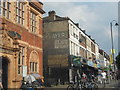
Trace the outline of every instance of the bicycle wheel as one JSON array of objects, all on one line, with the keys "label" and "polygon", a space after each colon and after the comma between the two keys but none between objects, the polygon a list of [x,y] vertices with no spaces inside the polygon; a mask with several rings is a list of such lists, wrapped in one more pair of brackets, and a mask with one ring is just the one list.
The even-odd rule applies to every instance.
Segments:
[{"label": "bicycle wheel", "polygon": [[92,86],[92,90],[98,90],[98,85],[95,83],[93,83]]},{"label": "bicycle wheel", "polygon": [[84,89],[87,87],[87,83],[81,83],[81,88]]},{"label": "bicycle wheel", "polygon": [[74,86],[73,85],[69,85],[67,88],[67,90],[74,90]]},{"label": "bicycle wheel", "polygon": [[76,88],[76,90],[82,90],[82,85],[78,85]]}]

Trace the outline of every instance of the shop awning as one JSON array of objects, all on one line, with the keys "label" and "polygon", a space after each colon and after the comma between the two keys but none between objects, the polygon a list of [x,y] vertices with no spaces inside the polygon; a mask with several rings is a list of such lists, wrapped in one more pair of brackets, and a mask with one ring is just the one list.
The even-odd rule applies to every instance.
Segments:
[{"label": "shop awning", "polygon": [[81,62],[81,57],[73,56],[72,58],[73,66],[80,67],[82,63]]},{"label": "shop awning", "polygon": [[104,71],[106,71],[110,70],[110,68],[103,68]]}]

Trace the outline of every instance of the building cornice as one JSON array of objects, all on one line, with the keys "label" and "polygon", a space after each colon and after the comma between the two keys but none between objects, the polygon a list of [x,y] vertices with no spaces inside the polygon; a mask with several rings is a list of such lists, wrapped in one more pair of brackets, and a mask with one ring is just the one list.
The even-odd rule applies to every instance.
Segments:
[{"label": "building cornice", "polygon": [[40,6],[42,5],[37,5],[36,2],[29,2],[29,5],[39,12],[43,14],[46,12],[42,9],[41,8]]},{"label": "building cornice", "polygon": [[21,40],[18,40],[19,45],[26,46],[40,51],[43,52],[43,49],[35,46],[31,45],[28,43]]}]

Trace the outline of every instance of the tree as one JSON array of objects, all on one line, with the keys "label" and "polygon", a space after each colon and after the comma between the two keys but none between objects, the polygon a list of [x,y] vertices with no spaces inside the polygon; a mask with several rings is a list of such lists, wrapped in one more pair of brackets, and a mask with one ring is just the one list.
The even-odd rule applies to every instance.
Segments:
[{"label": "tree", "polygon": [[119,71],[120,69],[120,51],[118,55],[116,58],[116,64]]}]

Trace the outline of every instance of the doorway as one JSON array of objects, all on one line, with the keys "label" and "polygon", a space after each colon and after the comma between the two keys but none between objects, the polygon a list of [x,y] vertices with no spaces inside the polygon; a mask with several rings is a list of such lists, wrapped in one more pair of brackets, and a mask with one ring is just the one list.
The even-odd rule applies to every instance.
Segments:
[{"label": "doorway", "polygon": [[9,62],[8,58],[4,57],[0,57],[0,63],[1,65],[0,66],[2,66],[2,68],[0,68],[2,71],[1,79],[3,87],[4,88],[8,88],[8,60]]}]

